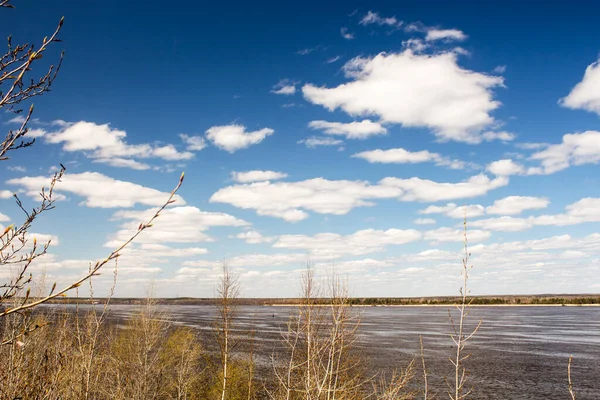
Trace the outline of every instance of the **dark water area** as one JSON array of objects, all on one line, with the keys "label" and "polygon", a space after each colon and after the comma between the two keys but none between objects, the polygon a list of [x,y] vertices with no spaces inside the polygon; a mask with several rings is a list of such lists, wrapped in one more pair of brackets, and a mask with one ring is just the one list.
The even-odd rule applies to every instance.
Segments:
[{"label": "dark water area", "polygon": [[[468,351],[471,355],[466,364],[470,374],[469,380],[474,387],[473,399],[569,399],[567,375],[568,357],[573,356],[572,377],[578,400],[600,399],[600,307],[539,307],[472,307],[468,319],[471,328],[481,319],[482,324],[478,332],[468,344]],[[453,368],[448,359],[454,351],[449,334],[452,329],[448,316],[448,307],[352,307],[360,315],[359,342],[360,350],[365,354],[369,371],[390,373],[394,368],[406,366],[412,358],[420,354],[419,337],[422,334],[430,385],[438,394],[437,398],[447,398],[444,376],[453,374]],[[244,306],[239,308],[238,327],[239,332],[255,331],[258,344],[257,360],[267,369],[272,355],[277,352],[281,332],[285,331],[288,318],[294,307]],[[210,341],[215,308],[210,306],[160,306],[173,322],[198,329],[200,335]],[[110,320],[117,321],[129,318],[135,307],[115,305],[110,309]],[[421,371],[417,370],[416,379],[422,379]]]}]

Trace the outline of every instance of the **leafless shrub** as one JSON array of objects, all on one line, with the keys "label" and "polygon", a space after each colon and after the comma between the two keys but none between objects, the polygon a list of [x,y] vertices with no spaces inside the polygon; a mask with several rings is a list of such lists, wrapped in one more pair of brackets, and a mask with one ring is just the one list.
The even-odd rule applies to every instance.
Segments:
[{"label": "leafless shrub", "polygon": [[416,394],[414,390],[410,390],[408,387],[411,381],[414,377],[415,359],[413,359],[405,369],[398,370],[394,370],[390,379],[386,379],[385,374],[380,376],[373,384],[374,388],[375,398],[377,400],[411,400],[416,398]]},{"label": "leafless shrub", "polygon": [[275,388],[267,390],[270,399],[297,399],[325,400],[340,399],[359,399],[365,397],[364,389],[367,382],[360,372],[360,358],[353,353],[359,321],[357,316],[350,311],[346,288],[335,275],[330,278],[328,288],[328,304],[324,306],[316,305],[316,300],[321,289],[315,282],[314,273],[309,264],[302,277],[302,304],[288,322],[286,332],[282,332],[282,341],[285,349],[282,353],[284,357],[273,355],[272,360],[275,382]]}]

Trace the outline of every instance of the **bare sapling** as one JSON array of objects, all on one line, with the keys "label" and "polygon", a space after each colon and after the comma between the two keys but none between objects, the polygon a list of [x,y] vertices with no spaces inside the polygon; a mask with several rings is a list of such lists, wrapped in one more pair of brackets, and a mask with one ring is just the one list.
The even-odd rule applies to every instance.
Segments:
[{"label": "bare sapling", "polygon": [[468,372],[463,362],[471,355],[465,353],[465,347],[467,343],[475,334],[481,325],[481,320],[473,330],[467,332],[466,322],[472,300],[468,296],[470,292],[467,285],[470,271],[473,267],[469,262],[470,254],[468,250],[467,225],[466,215],[463,222],[463,232],[464,254],[462,264],[461,276],[463,281],[460,290],[460,303],[455,306],[458,311],[458,323],[456,323],[449,309],[449,317],[453,328],[453,332],[450,336],[456,348],[454,358],[449,358],[454,368],[454,380],[453,384],[447,383],[452,391],[448,393],[451,400],[459,400],[466,399],[472,391],[472,388],[466,388],[468,376]]},{"label": "bare sapling", "polygon": [[568,389],[572,400],[576,400],[576,395],[573,386],[572,377],[571,379],[572,360],[573,356],[570,356],[568,362],[567,374],[568,378]]},{"label": "bare sapling", "polygon": [[221,385],[220,396],[221,400],[229,399],[231,363],[232,352],[234,348],[235,344],[232,337],[232,329],[237,308],[234,302],[238,297],[240,292],[240,286],[237,277],[232,274],[227,263],[223,263],[222,268],[222,272],[217,289],[217,317],[215,327],[215,333],[220,350],[221,372]]}]

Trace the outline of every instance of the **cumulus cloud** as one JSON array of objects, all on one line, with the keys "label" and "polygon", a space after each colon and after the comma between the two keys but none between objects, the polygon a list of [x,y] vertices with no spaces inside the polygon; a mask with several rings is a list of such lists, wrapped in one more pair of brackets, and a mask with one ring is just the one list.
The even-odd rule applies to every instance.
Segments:
[{"label": "cumulus cloud", "polygon": [[486,175],[477,175],[463,182],[453,183],[441,183],[418,178],[404,179],[388,177],[373,185],[365,181],[331,180],[317,178],[296,182],[262,182],[240,185],[235,185],[220,189],[211,196],[210,201],[230,204],[238,208],[255,210],[260,215],[273,216],[291,222],[295,222],[305,219],[310,215],[305,211],[311,211],[322,214],[345,215],[354,208],[374,205],[373,200],[394,198],[405,201],[436,201],[475,197],[508,183],[508,179],[502,177],[491,180]]},{"label": "cumulus cloud", "polygon": [[[68,123],[62,126],[61,130],[44,135],[46,142],[54,144],[62,144],[63,151],[72,152],[80,151],[96,162],[105,163],[113,166],[140,169],[147,169],[143,164],[135,161],[136,158],[159,158],[165,160],[187,160],[193,157],[193,153],[188,151],[180,152],[171,144],[159,145],[145,143],[141,144],[129,144],[126,140],[127,135],[125,131],[112,128],[109,124],[98,124],[91,122],[82,121],[75,123]],[[127,159],[132,161],[123,161]]]},{"label": "cumulus cloud", "polygon": [[596,113],[600,115],[600,60],[591,64],[587,67],[582,81],[577,84],[566,97],[559,100],[559,104],[565,107],[573,109],[581,109]]},{"label": "cumulus cloud", "polygon": [[366,229],[361,230],[349,235],[342,235],[334,233],[320,233],[312,236],[302,235],[286,235],[280,236],[278,241],[272,246],[275,248],[281,248],[299,250],[306,250],[313,254],[328,257],[339,257],[345,255],[362,255],[385,250],[387,245],[401,245],[421,239],[421,232],[411,229],[406,230],[396,229],[380,230]]},{"label": "cumulus cloud", "polygon": [[264,128],[256,131],[246,132],[245,126],[241,125],[227,125],[223,126],[216,126],[212,127],[206,131],[206,136],[215,146],[228,152],[233,153],[241,149],[244,149],[261,142],[267,137],[273,134],[275,130],[268,128]]},{"label": "cumulus cloud", "polygon": [[[226,213],[203,211],[194,206],[169,207],[163,211],[160,218],[156,219],[152,227],[139,236],[135,243],[157,244],[170,243],[185,243],[208,242],[215,240],[205,232],[212,227],[244,227],[250,224]],[[113,247],[127,239],[134,233],[141,222],[149,219],[158,209],[153,208],[148,210],[122,210],[115,213],[111,219],[123,221],[119,231],[114,234],[109,242],[104,245],[108,247]]]},{"label": "cumulus cloud", "polygon": [[397,188],[403,191],[400,199],[406,201],[415,201],[434,202],[438,201],[477,197],[499,187],[506,186],[509,182],[508,178],[504,177],[499,177],[492,179],[483,174],[479,174],[470,178],[466,181],[455,183],[442,183],[415,177],[407,179],[403,179],[391,177],[385,178],[379,182],[382,185]]},{"label": "cumulus cloud", "polygon": [[268,171],[258,170],[251,170],[253,171],[239,172],[232,172],[231,176],[233,180],[240,183],[244,183],[266,181],[277,180],[285,178],[289,175],[285,173],[267,170]]},{"label": "cumulus cloud", "polygon": [[371,163],[394,163],[399,164],[431,162],[438,166],[445,166],[454,169],[464,169],[467,164],[459,160],[453,160],[437,153],[433,153],[426,150],[414,152],[401,148],[385,150],[379,149],[362,152],[352,155],[352,157],[364,159]]},{"label": "cumulus cloud", "polygon": [[543,173],[550,174],[567,168],[572,165],[597,164],[600,160],[600,132],[596,131],[586,131],[581,133],[567,134],[563,136],[562,143],[549,146],[543,150],[535,153],[529,158],[539,161],[543,169]]},{"label": "cumulus cloud", "polygon": [[461,31],[457,29],[436,29],[431,28],[427,32],[425,40],[427,41],[446,40],[451,40],[462,41],[467,39],[467,35],[466,35]]},{"label": "cumulus cloud", "polygon": [[520,231],[529,229],[535,226],[563,226],[574,225],[589,222],[600,222],[600,198],[584,198],[574,203],[569,205],[565,208],[566,212],[559,214],[540,215],[536,217],[520,218],[511,217],[507,216],[496,218],[485,219],[471,222],[471,226],[481,227],[489,230],[506,231]]},{"label": "cumulus cloud", "polygon": [[308,124],[309,128],[316,130],[322,130],[325,134],[345,136],[348,139],[365,139],[372,136],[381,135],[385,135],[388,130],[379,123],[367,119],[360,121],[355,121],[350,123],[330,122],[320,120],[312,121]]},{"label": "cumulus cloud", "polygon": [[187,145],[187,150],[190,151],[199,151],[203,149],[207,146],[205,139],[201,136],[190,136],[186,134],[180,134],[179,136],[183,142]]},{"label": "cumulus cloud", "polygon": [[0,214],[0,222],[6,222],[10,221],[10,218],[7,216],[1,213]]},{"label": "cumulus cloud", "polygon": [[520,175],[525,173],[526,171],[525,167],[515,162],[510,159],[501,159],[503,160],[498,160],[491,163],[486,167],[487,171],[497,176],[501,176]]},{"label": "cumulus cloud", "polygon": [[[66,174],[56,186],[55,190],[58,194],[66,192],[85,198],[80,204],[90,207],[108,208],[121,207],[132,207],[137,204],[152,206],[160,206],[167,200],[169,193],[150,188],[126,181],[117,180],[96,172],[85,172],[78,174]],[[52,178],[45,176],[11,178],[7,184],[20,186],[26,190],[28,195],[38,199],[40,188],[47,186]],[[176,195],[177,204],[186,204],[180,196]]]},{"label": "cumulus cloud", "polygon": [[320,178],[307,180],[296,182],[263,182],[230,186],[219,190],[211,196],[210,201],[230,204],[241,209],[253,209],[260,215],[276,217],[291,222],[301,221],[309,216],[306,210],[322,214],[344,215],[354,208],[374,205],[371,200],[398,197],[402,192],[396,188],[379,185],[371,185],[367,182],[341,180],[337,181]]},{"label": "cumulus cloud", "polygon": [[519,214],[526,210],[544,209],[550,204],[549,200],[545,198],[528,196],[510,196],[505,198],[497,200],[490,206],[486,208],[486,212],[489,214],[512,215]]},{"label": "cumulus cloud", "polygon": [[8,199],[13,197],[13,192],[8,190],[0,190],[0,199]]},{"label": "cumulus cloud", "polygon": [[484,74],[461,68],[457,63],[456,54],[447,52],[430,55],[415,54],[408,49],[399,53],[383,53],[371,58],[356,57],[344,65],[345,76],[351,80],[334,88],[320,87],[308,83],[302,87],[304,97],[312,103],[321,105],[331,111],[341,109],[351,116],[376,116],[381,118],[381,122],[402,124],[407,127],[427,127],[432,129],[440,140],[452,140],[470,143],[479,143],[490,138],[483,137],[481,131],[495,122],[490,113],[501,104],[493,98],[492,89],[503,86],[503,78]]}]

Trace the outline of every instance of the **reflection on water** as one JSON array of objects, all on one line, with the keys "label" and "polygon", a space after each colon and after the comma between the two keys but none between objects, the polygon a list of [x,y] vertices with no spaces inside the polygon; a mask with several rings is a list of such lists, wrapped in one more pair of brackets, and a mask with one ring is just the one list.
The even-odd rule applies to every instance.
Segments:
[{"label": "reflection on water", "polygon": [[[471,374],[471,382],[475,384],[474,398],[479,399],[568,399],[567,382],[567,362],[570,355],[574,356],[573,377],[578,399],[600,399],[600,307],[473,307],[468,320],[474,324],[483,320],[481,328],[468,347],[472,354],[467,364]],[[360,314],[361,326],[359,331],[361,351],[368,357],[372,370],[387,370],[406,365],[411,358],[419,354],[419,335],[423,336],[426,360],[431,377],[430,384],[439,391],[438,398],[445,398],[443,376],[452,373],[449,359],[452,349],[449,334],[451,329],[447,307],[352,307]],[[259,362],[268,363],[271,354],[277,351],[278,340],[293,307],[244,306],[239,309],[238,332],[254,330],[261,343]],[[160,306],[174,322],[197,328],[201,334],[209,336],[216,309],[210,306]],[[114,320],[124,320],[131,316],[134,306],[113,305],[109,317]]]}]

